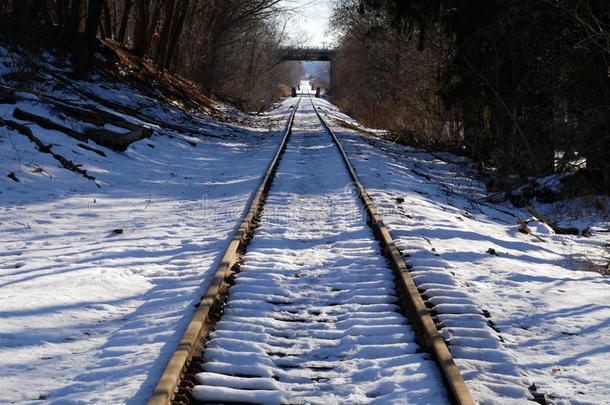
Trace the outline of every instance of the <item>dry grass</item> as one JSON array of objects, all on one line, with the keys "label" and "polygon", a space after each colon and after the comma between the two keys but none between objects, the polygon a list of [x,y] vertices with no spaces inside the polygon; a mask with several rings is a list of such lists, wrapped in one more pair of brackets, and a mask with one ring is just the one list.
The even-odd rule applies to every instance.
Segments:
[{"label": "dry grass", "polygon": [[187,79],[158,69],[150,60],[138,58],[115,41],[107,39],[103,41],[106,48],[109,63],[103,66],[104,70],[117,79],[143,90],[147,89],[154,90],[156,94],[166,102],[173,104],[177,102],[189,109],[208,114],[211,112],[209,107],[221,103],[216,99],[207,93],[199,86]]},{"label": "dry grass", "polygon": [[571,259],[577,266],[579,270],[598,273],[604,276],[610,276],[610,243],[606,243],[600,246],[600,251],[595,253],[595,255],[581,254],[576,257],[572,255]]},{"label": "dry grass", "polygon": [[378,136],[378,134],[372,131],[367,130],[351,123],[337,118],[333,118],[332,121],[339,126],[348,129],[363,133],[374,136]]}]

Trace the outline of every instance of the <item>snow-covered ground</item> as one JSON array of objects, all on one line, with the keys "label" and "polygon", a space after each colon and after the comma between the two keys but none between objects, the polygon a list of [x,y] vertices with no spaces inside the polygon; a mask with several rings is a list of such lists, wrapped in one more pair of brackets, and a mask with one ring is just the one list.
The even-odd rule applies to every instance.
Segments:
[{"label": "snow-covered ground", "polygon": [[[514,404],[528,396],[527,387],[533,385],[552,402],[559,404],[604,404],[610,397],[610,343],[610,280],[589,269],[602,260],[610,240],[608,234],[594,231],[610,228],[608,216],[590,214],[588,199],[551,205],[537,205],[537,209],[565,226],[590,227],[594,230],[591,237],[556,235],[545,225],[533,220],[530,225],[537,237],[518,232],[518,224],[511,212],[524,218],[531,217],[526,211],[503,205],[485,203],[485,186],[473,178],[467,160],[448,154],[431,154],[383,141],[377,137],[345,128],[336,119],[358,124],[324,100],[316,100],[319,106],[332,123],[359,175],[381,212],[407,262],[413,266],[412,273],[417,284],[434,305],[442,330],[476,400],[485,404],[499,403]],[[575,213],[579,214],[577,220],[571,219]],[[608,199],[600,198],[608,207]]]},{"label": "snow-covered ground", "polygon": [[[100,81],[74,83],[44,93],[80,104],[91,103],[81,89],[140,111],[124,119],[152,128],[155,134],[120,153],[89,143],[107,156],[79,147],[80,142],[61,133],[31,125],[34,135],[97,178],[93,181],[62,168],[49,154],[40,153],[24,135],[0,126],[0,403],[109,404],[143,404],[156,383],[206,285],[206,276],[212,271],[278,143],[281,126],[294,100],[288,99],[266,116],[248,117],[218,106],[215,115],[230,114],[223,121],[165,105],[127,86]],[[512,212],[527,218],[527,212],[484,202],[484,186],[470,174],[468,161],[452,155],[424,153],[341,127],[331,121],[364,183],[381,210],[418,283],[435,307],[439,323],[477,401],[486,404],[527,402],[532,384],[558,404],[604,404],[610,396],[609,280],[590,270],[607,247],[608,235],[594,230],[609,227],[608,219],[583,211],[576,222],[570,216],[583,201],[572,202],[564,213],[561,204],[536,207],[565,225],[592,226],[592,236],[558,236],[536,220],[530,224],[537,236],[521,234]],[[0,104],[0,119],[12,119],[15,107],[49,117],[48,106],[35,96],[25,94],[18,104]],[[340,197],[328,199],[321,187],[315,198],[300,201],[305,216],[327,212]],[[328,116],[354,122],[323,100],[315,100]],[[402,384],[398,376],[377,390],[363,391],[382,395]],[[312,269],[297,270],[294,283],[306,278]],[[311,122],[302,128],[304,140],[308,130],[316,130]],[[171,123],[175,129],[158,126],[159,121]],[[304,174],[311,162],[301,161]],[[20,181],[6,177],[12,172]],[[314,231],[302,228],[303,236]],[[286,239],[300,237],[286,233]]]},{"label": "snow-covered ground", "polygon": [[434,362],[414,341],[414,333],[400,312],[393,281],[394,277],[365,218],[364,211],[337,148],[317,117],[308,98],[304,98],[297,111],[290,141],[280,163],[259,223],[229,297],[222,319],[216,324],[205,352],[203,373],[198,374],[201,384],[195,387],[195,397],[205,401],[306,404],[369,403],[448,404],[440,374]]},{"label": "snow-covered ground", "polygon": [[[39,152],[27,137],[0,126],[0,403],[28,403],[43,400],[58,404],[97,403],[101,404],[144,403],[154,387],[206,285],[206,276],[213,268],[240,219],[247,202],[276,149],[291,99],[263,117],[245,117],[229,110],[216,112],[225,115],[225,122],[164,105],[124,85],[100,82],[92,83],[76,82],[73,86],[95,92],[111,100],[140,108],[141,115],[125,118],[155,130],[153,137],[132,144],[125,152],[116,152],[89,142],[91,146],[104,153],[105,157],[77,146],[80,142],[62,133],[30,125],[35,135],[59,154],[86,169],[95,181],[60,167],[51,155]],[[48,106],[33,95],[23,94],[27,100],[12,104],[0,104],[0,118],[18,121],[11,115],[16,108],[50,117]],[[161,128],[146,120],[146,116],[184,128],[184,132]],[[77,94],[51,93],[83,104],[93,102]],[[13,172],[19,183],[6,176]]]}]

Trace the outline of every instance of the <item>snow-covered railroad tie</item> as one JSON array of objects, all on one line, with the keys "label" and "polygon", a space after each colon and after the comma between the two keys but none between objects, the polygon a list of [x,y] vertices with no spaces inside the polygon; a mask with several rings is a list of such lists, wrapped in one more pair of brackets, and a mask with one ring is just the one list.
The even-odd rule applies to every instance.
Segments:
[{"label": "snow-covered railroad tie", "polygon": [[[271,186],[260,186],[267,191],[254,236],[250,241],[219,320],[213,325],[200,360],[191,364],[188,372],[195,385],[183,383],[173,403],[233,403],[288,404],[371,403],[468,404],[473,403],[438,332],[427,330],[432,324],[418,305],[409,294],[410,285],[397,267],[395,254],[384,241],[383,227],[375,217],[374,208],[366,198],[337,140],[324,124],[311,101],[297,104],[292,123],[292,133],[277,167],[269,171],[274,177]],[[157,390],[150,404],[167,403],[174,397],[171,384]],[[416,341],[418,336],[431,351],[425,351]],[[392,264],[392,269],[382,253],[383,247]],[[409,312],[417,314],[409,320],[404,315]],[[421,330],[417,337],[411,325]],[[217,292],[205,296],[213,299]]]}]

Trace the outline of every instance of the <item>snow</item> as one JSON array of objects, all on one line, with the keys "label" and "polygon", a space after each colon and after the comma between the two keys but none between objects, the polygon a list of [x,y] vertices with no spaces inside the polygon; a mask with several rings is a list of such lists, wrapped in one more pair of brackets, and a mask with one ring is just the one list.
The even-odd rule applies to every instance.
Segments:
[{"label": "snow", "polygon": [[[211,117],[164,104],[121,83],[110,83],[101,78],[94,83],[70,81],[54,90],[41,83],[34,93],[23,92],[17,105],[0,104],[0,119],[11,119],[15,108],[50,117],[44,98],[50,95],[81,105],[90,104],[153,129],[154,135],[118,153],[89,142],[107,157],[77,146],[80,142],[61,133],[32,126],[35,136],[97,178],[94,182],[63,168],[48,154],[40,153],[24,135],[0,126],[0,403],[48,403],[59,404],[112,403],[143,404],[153,390],[252,194],[277,147],[281,128],[295,100],[287,99],[267,114],[252,118],[223,106],[210,106]],[[603,404],[610,397],[609,280],[592,270],[608,259],[609,234],[596,231],[610,228],[610,222],[595,207],[609,203],[606,197],[592,197],[550,205],[536,204],[536,209],[562,225],[593,229],[591,237],[557,235],[523,210],[486,201],[486,190],[467,159],[445,153],[429,153],[385,141],[380,131],[376,137],[339,126],[337,119],[359,125],[323,99],[314,100],[334,128],[411,269],[413,278],[432,306],[440,328],[478,404],[531,404],[533,386],[554,404]],[[406,320],[397,311],[392,277],[363,218],[363,212],[335,149],[304,102],[293,136],[235,287],[231,291],[231,303],[212,336],[195,396],[269,402],[300,400],[315,403],[444,403],[438,384],[438,372],[426,355],[418,352]],[[132,115],[96,103],[86,96],[88,91],[138,112]],[[0,76],[19,62],[0,46]],[[536,237],[519,233],[514,214],[529,220]],[[49,68],[61,77],[66,70],[49,55]],[[81,131],[83,123],[65,120],[62,124]],[[317,322],[301,322],[306,315]],[[19,183],[6,176],[14,172]]]},{"label": "snow", "polygon": [[[130,104],[137,99],[143,114],[124,118],[155,128],[153,137],[133,144],[122,154],[94,144],[89,145],[106,153],[106,158],[77,146],[80,142],[61,133],[32,126],[35,135],[46,143],[53,143],[53,151],[79,164],[97,179],[93,182],[63,168],[48,154],[40,153],[26,137],[6,127],[0,128],[0,335],[0,403],[28,403],[44,398],[49,403],[144,403],[159,378],[215,266],[279,142],[281,130],[292,102],[288,101],[262,117],[248,118],[226,109],[225,123],[203,115],[169,108],[121,84],[79,82],[74,87],[97,91]],[[11,119],[15,107],[49,117],[49,109],[36,97],[29,97],[15,105],[0,105],[0,118]],[[166,120],[185,129],[185,133],[159,128],[154,122]],[[72,92],[70,99],[93,103]],[[5,177],[13,171],[20,183]]]},{"label": "snow", "polygon": [[[417,285],[434,305],[441,329],[475,399],[482,404],[514,404],[532,397],[527,390],[532,384],[545,395],[550,404],[606,404],[610,394],[607,378],[610,373],[610,347],[607,341],[610,331],[609,280],[590,270],[592,265],[609,259],[602,254],[610,242],[607,233],[593,232],[591,237],[556,235],[545,225],[533,219],[526,211],[486,202],[485,186],[478,181],[467,159],[445,153],[427,153],[385,141],[381,138],[338,126],[341,120],[358,125],[324,100],[315,100],[342,141],[360,178],[377,205],[407,263],[413,266],[411,273]],[[610,229],[608,217],[591,207],[609,203],[606,197],[592,197],[552,205],[536,204],[535,208],[563,226],[590,227],[594,229]],[[518,225],[511,213],[532,220],[529,227],[545,241],[517,232]],[[497,254],[489,254],[490,247]]]},{"label": "snow", "polygon": [[431,358],[414,341],[414,334],[399,310],[392,273],[363,214],[363,210],[338,151],[316,116],[306,97],[297,111],[291,137],[270,190],[259,225],[250,244],[221,319],[216,325],[204,354],[203,373],[197,375],[201,385],[195,387],[194,398],[207,401],[253,401],[257,403],[394,403],[398,400],[413,404],[448,403],[440,374]]}]

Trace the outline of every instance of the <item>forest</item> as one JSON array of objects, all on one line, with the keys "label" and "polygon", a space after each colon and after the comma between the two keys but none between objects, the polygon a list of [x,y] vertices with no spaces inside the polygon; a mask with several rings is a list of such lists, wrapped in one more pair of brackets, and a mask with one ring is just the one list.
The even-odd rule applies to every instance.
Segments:
[{"label": "forest", "polygon": [[[336,0],[330,25],[336,37],[337,59],[333,62],[332,99],[335,104],[367,125],[389,130],[394,140],[423,148],[444,149],[474,158],[482,170],[508,180],[508,188],[528,177],[543,177],[551,173],[578,172],[576,187],[590,193],[607,193],[610,188],[610,3],[604,0]],[[282,62],[278,50],[290,41],[282,1],[278,0],[4,0],[0,2],[1,37],[6,42],[24,46],[67,49],[72,54],[75,75],[82,77],[89,71],[100,40],[120,46],[159,70],[186,77],[213,95],[244,110],[262,111],[278,98],[289,94],[288,88],[298,82],[299,68],[298,62]]]},{"label": "forest", "polygon": [[390,129],[396,140],[419,147],[448,149],[475,158],[483,168],[509,178],[540,177],[556,172],[579,171],[578,188],[587,187],[589,192],[607,193],[610,188],[610,2],[603,0],[466,0],[462,1],[426,0],[339,0],[335,8],[332,25],[337,32],[340,57],[334,73],[334,100],[341,108],[369,125]]},{"label": "forest", "polygon": [[298,79],[298,63],[280,63],[276,56],[279,45],[287,40],[278,0],[2,0],[0,6],[0,37],[6,42],[31,48],[50,48],[72,52],[75,76],[84,77],[93,67],[93,55],[102,40],[123,47],[157,69],[188,78],[210,93],[242,109],[257,110],[268,107],[272,101],[287,93],[284,83]]}]

